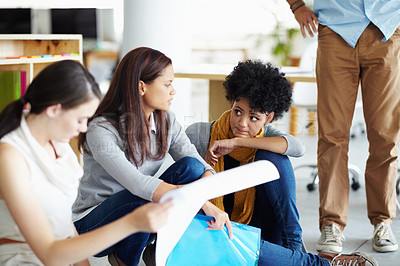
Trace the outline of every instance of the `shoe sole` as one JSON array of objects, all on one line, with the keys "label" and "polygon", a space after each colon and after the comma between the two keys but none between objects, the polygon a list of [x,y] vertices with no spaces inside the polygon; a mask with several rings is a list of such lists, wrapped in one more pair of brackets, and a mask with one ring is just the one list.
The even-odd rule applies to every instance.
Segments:
[{"label": "shoe sole", "polygon": [[112,253],[108,255],[108,261],[110,264],[110,265],[114,266],[118,266],[119,264],[116,259],[114,254],[112,251]]},{"label": "shoe sole", "polygon": [[155,244],[151,244],[147,245],[143,253],[142,258],[142,259],[146,266],[155,266]]},{"label": "shoe sole", "polygon": [[390,252],[397,251],[398,249],[398,244],[389,246],[377,246],[374,244],[372,245],[374,250],[378,252]]},{"label": "shoe sole", "polygon": [[318,252],[336,253],[341,253],[342,251],[342,247],[337,246],[337,247],[329,245],[321,245],[317,244],[316,247]]},{"label": "shoe sole", "polygon": [[368,261],[372,266],[379,266],[379,263],[374,259],[376,258],[374,258],[368,254],[361,252],[354,252],[356,253],[352,253],[358,255],[362,257]]}]

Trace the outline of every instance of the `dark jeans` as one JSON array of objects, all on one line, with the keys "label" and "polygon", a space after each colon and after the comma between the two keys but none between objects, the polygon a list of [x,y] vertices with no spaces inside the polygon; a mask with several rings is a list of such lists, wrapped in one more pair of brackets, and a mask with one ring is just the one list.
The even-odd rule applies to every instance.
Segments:
[{"label": "dark jeans", "polygon": [[[118,219],[123,216],[129,213],[138,207],[149,202],[132,194],[127,190],[123,190],[108,198],[83,218],[74,223],[79,233],[85,233],[100,227]],[[137,265],[139,261],[142,252],[147,243],[154,239],[154,234],[146,233],[135,233],[126,238],[96,255],[96,257],[106,256],[115,250],[117,256],[125,265]],[[185,157],[171,165],[159,178],[168,183],[177,185],[190,183],[200,178],[205,170],[204,165],[194,158],[190,157]]]},{"label": "dark jeans", "polygon": [[305,253],[301,251],[302,243],[302,229],[299,223],[299,216],[296,204],[296,186],[294,172],[290,161],[288,157],[283,155],[263,150],[258,150],[256,154],[255,161],[262,160],[267,160],[273,163],[277,168],[280,175],[280,179],[257,186],[256,187],[256,195],[255,206],[252,219],[250,225],[261,228],[262,239],[260,245],[259,264],[264,266],[269,265],[331,265],[328,261],[316,255],[309,253]]},{"label": "dark jeans", "polygon": [[266,160],[272,162],[276,167],[280,175],[280,179],[256,186],[256,194],[255,205],[252,219],[250,225],[261,228],[262,232],[262,239],[295,250],[301,250],[302,246],[302,229],[299,222],[299,215],[296,204],[296,183],[292,165],[288,157],[283,155],[264,150],[258,150],[255,157],[255,161],[262,160]]},{"label": "dark jeans", "polygon": [[260,247],[260,252],[258,265],[263,266],[270,266],[283,265],[294,266],[301,265],[326,266],[331,265],[329,261],[323,258],[311,253],[307,253],[297,250],[295,250],[278,245],[262,240]]}]

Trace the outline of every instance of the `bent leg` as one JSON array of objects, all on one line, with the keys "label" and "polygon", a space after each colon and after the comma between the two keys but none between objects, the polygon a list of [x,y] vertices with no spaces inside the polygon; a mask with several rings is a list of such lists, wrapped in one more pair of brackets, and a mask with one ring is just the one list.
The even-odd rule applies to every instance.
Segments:
[{"label": "bent leg", "polygon": [[254,209],[251,221],[249,224],[250,225],[261,229],[261,235],[262,239],[275,244],[283,246],[282,235],[282,230],[281,226],[278,222],[272,206],[269,199],[267,198],[265,190],[262,184],[258,186],[256,186],[256,194],[255,198]]},{"label": "bent leg", "polygon": [[330,265],[329,261],[314,254],[309,253],[305,253],[300,251],[287,248],[261,240],[260,250],[259,261],[258,265],[266,266],[271,265],[271,266],[280,265]]},{"label": "bent leg", "polygon": [[[75,222],[76,229],[80,234],[88,232],[114,221],[131,212],[137,208],[148,202],[148,201],[134,195],[127,190],[122,190],[107,199],[98,206],[83,218]],[[106,256],[115,250],[117,257],[127,265],[138,265],[142,251],[148,242],[153,239],[149,233],[135,233],[114,245],[97,254],[96,257]]]},{"label": "bent leg", "polygon": [[[131,212],[138,207],[149,202],[132,194],[127,190],[122,190],[107,199],[98,206],[83,218],[74,223],[79,233],[85,233],[114,221]],[[148,233],[135,233],[114,245],[96,255],[98,257],[106,256],[115,250],[117,256],[125,265],[138,265],[142,251],[149,241],[153,240],[154,236]],[[196,180],[204,173],[204,165],[200,163],[197,159],[190,157],[185,157],[171,165],[162,175],[160,179],[172,184],[186,184]]]},{"label": "bent leg", "polygon": [[205,171],[205,167],[200,161],[195,158],[191,157],[184,157],[171,165],[160,177],[160,179],[170,184],[181,185],[190,183],[200,178]]},{"label": "bent leg", "polygon": [[[258,150],[256,154],[255,161],[262,160],[268,160],[276,166],[280,175],[279,179],[260,185],[256,187],[256,198],[254,214],[254,218],[250,224],[255,224],[262,229],[263,238],[267,240],[271,237],[271,241],[276,241],[279,245],[279,237],[283,246],[289,248],[296,250],[301,250],[302,244],[302,229],[299,222],[299,215],[296,204],[296,187],[295,178],[291,162],[287,156],[263,150]],[[271,228],[281,236],[270,232]]]}]

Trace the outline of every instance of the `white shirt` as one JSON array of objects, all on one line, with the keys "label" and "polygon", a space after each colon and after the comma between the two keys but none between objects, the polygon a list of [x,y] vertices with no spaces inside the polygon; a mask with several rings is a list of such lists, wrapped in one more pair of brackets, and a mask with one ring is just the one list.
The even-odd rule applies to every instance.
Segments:
[{"label": "white shirt", "polygon": [[[26,122],[24,117],[23,117],[19,128],[11,132],[2,138],[0,142],[8,143],[17,149],[23,156],[30,170],[31,176],[31,187],[40,205],[47,217],[52,228],[54,234],[57,239],[65,239],[74,235],[74,229],[71,216],[72,214],[71,208],[76,197],[78,184],[83,172],[79,164],[76,156],[68,143],[58,143],[52,142],[58,156],[58,158],[54,161],[47,152],[36,140],[32,135]],[[18,227],[11,216],[4,200],[0,200],[0,238],[7,238],[20,241],[25,241]],[[15,249],[15,253],[19,255],[19,249]],[[0,250],[0,262],[2,255]],[[4,246],[9,245],[1,245],[0,249]]]}]

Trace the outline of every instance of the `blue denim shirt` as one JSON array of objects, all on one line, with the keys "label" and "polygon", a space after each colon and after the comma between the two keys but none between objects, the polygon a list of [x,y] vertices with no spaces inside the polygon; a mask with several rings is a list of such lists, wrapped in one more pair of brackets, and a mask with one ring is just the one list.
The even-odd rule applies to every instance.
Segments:
[{"label": "blue denim shirt", "polygon": [[369,24],[371,22],[380,29],[384,36],[383,41],[388,40],[392,35],[400,23],[400,0],[314,0],[314,11],[318,17],[320,24],[327,26],[341,36],[350,46],[354,48],[359,38],[365,29]]}]

